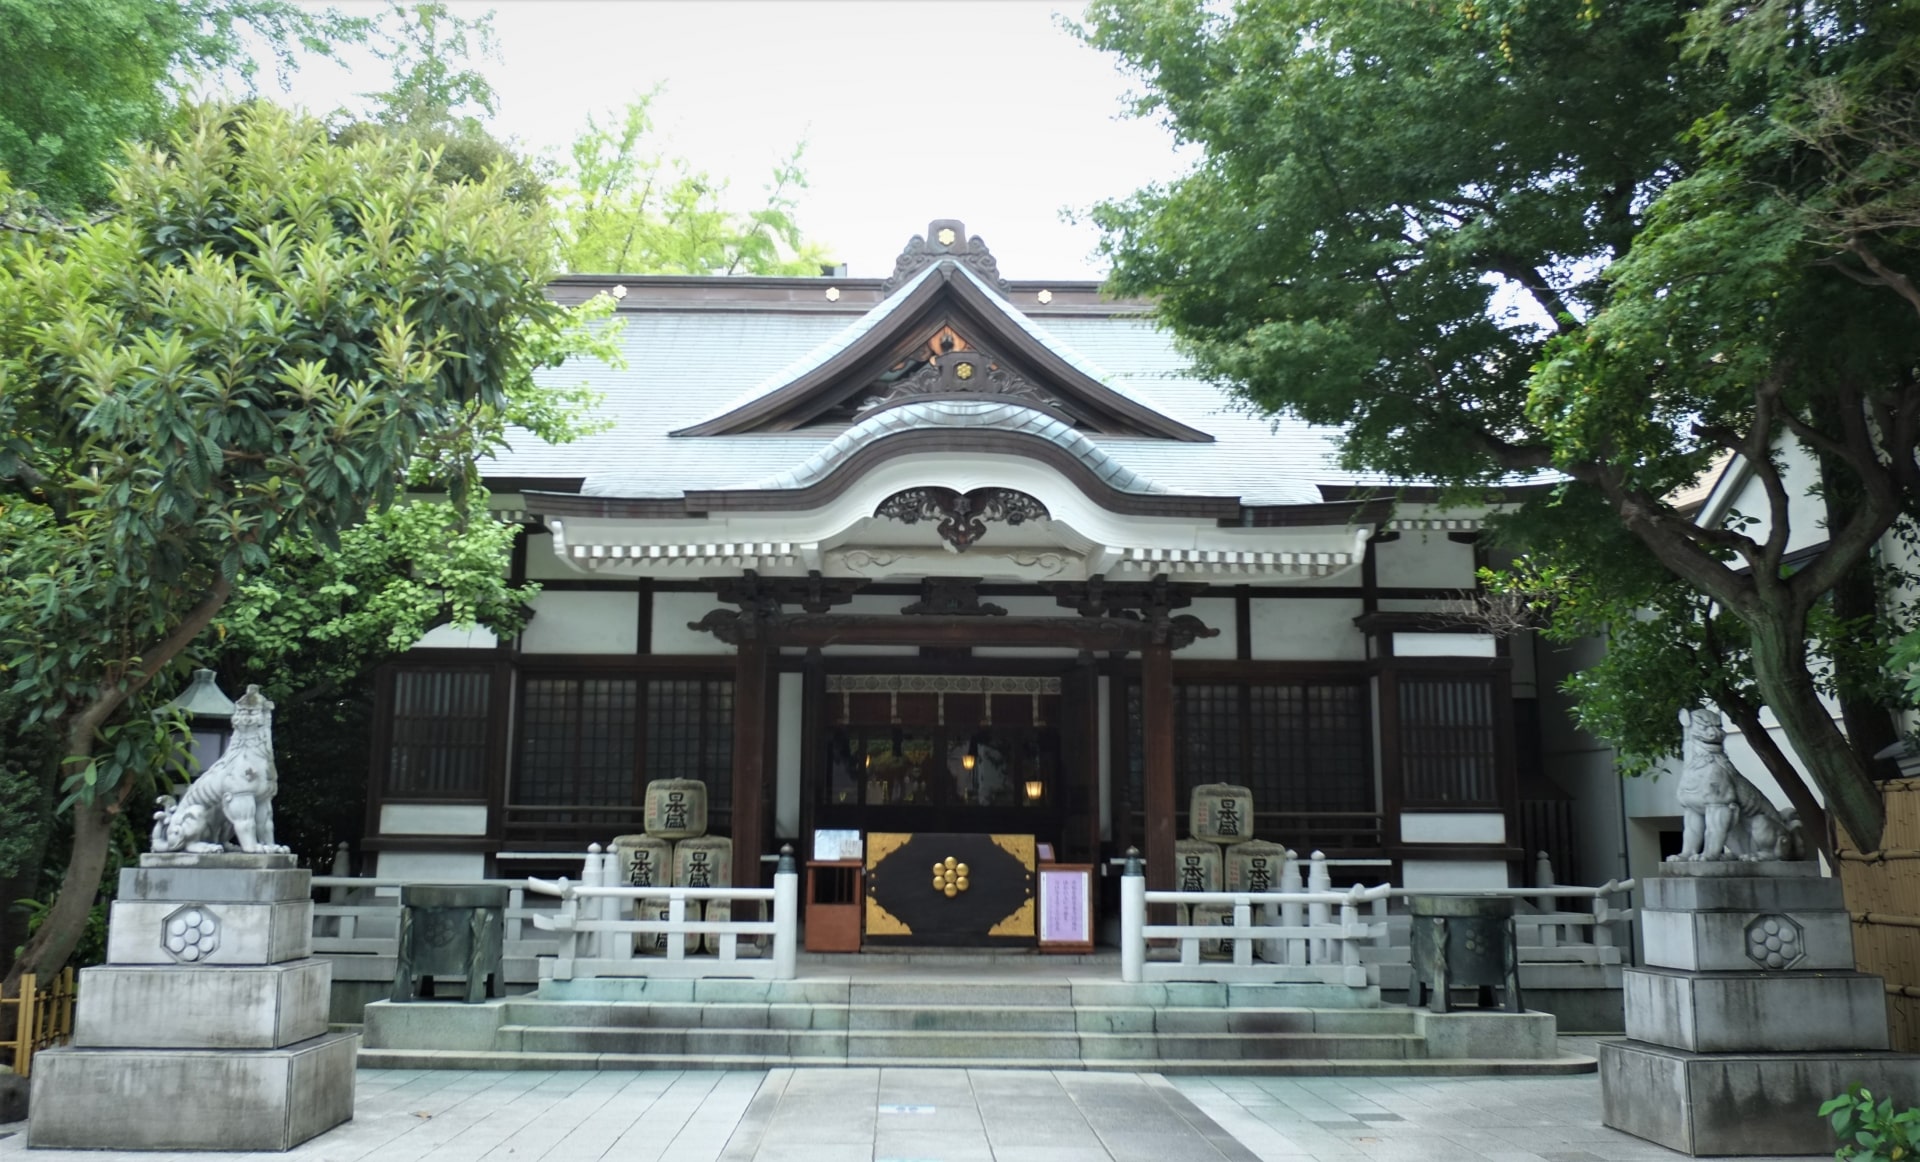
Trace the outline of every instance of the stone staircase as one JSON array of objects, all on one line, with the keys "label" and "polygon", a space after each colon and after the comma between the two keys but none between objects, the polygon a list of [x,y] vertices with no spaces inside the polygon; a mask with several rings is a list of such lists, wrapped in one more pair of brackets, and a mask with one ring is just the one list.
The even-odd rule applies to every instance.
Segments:
[{"label": "stone staircase", "polygon": [[971,979],[631,980],[546,981],[537,994],[475,1004],[378,1002],[367,1007],[362,1067],[493,1069],[755,1069],[804,1066],[926,1066],[1073,1069],[1175,1073],[1421,1074],[1591,1071],[1594,1059],[1559,1052],[1551,1015],[1458,1013],[1442,1016],[1400,1007],[1379,1007],[1378,990],[1315,985],[1127,984],[1111,980],[995,979],[987,972]]}]

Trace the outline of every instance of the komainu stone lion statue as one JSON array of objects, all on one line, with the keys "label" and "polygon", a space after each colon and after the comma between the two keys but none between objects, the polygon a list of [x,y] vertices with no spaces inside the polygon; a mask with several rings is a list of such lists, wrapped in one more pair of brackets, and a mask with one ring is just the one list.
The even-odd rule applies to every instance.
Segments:
[{"label": "komainu stone lion statue", "polygon": [[1800,822],[1794,810],[1780,811],[1735,768],[1724,752],[1721,716],[1717,709],[1697,708],[1689,712],[1677,798],[1684,812],[1683,849],[1669,858],[1669,862],[1709,860],[1787,860],[1804,858]]},{"label": "komainu stone lion statue", "polygon": [[152,852],[212,853],[233,849],[248,853],[287,854],[289,848],[275,844],[272,801],[278,787],[271,735],[272,702],[265,698],[257,685],[250,685],[236,704],[231,720],[232,734],[224,754],[193,780],[178,802],[173,795],[159,796],[152,836]]}]

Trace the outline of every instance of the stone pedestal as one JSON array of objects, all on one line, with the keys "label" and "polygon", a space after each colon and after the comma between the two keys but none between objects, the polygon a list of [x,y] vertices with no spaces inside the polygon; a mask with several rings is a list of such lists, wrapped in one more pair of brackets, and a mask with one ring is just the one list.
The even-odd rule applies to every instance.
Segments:
[{"label": "stone pedestal", "polygon": [[72,1045],[35,1055],[28,1140],[33,1147],[139,1150],[285,1150],[352,1118],[357,1034],[328,1034],[331,964],[312,957],[310,875],[286,855],[144,855],[139,868],[125,869],[110,917],[108,965],[82,970]]},{"label": "stone pedestal", "polygon": [[1899,1105],[1920,1104],[1920,1055],[1889,1053],[1883,978],[1853,971],[1851,931],[1839,879],[1821,877],[1813,861],[1789,863],[1698,862],[1666,865],[1662,874],[1643,881],[1642,927],[1646,964],[1623,971],[1626,1040],[1602,1043],[1600,1061],[1605,1124],[1691,1155],[1831,1154],[1836,1142],[1818,1106],[1857,1081]]}]

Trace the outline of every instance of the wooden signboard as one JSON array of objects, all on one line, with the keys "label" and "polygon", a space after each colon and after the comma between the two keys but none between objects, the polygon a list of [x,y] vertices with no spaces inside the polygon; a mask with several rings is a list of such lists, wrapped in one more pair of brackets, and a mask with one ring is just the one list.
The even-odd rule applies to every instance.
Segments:
[{"label": "wooden signboard", "polygon": [[1042,864],[1038,870],[1039,927],[1038,948],[1043,953],[1090,953],[1094,946],[1094,901],[1093,866],[1085,864]]}]

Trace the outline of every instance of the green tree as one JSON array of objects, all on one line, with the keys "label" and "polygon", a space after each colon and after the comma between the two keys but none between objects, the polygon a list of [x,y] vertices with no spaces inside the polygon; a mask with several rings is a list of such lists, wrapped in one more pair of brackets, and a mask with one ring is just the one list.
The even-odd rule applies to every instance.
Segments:
[{"label": "green tree", "polygon": [[[1347,463],[1469,489],[1518,474],[1557,469],[1571,481],[1547,500],[1597,548],[1611,529],[1625,528],[1660,566],[1743,625],[1754,691],[1775,714],[1837,820],[1861,846],[1877,844],[1884,816],[1868,767],[1822,707],[1809,639],[1812,611],[1863,564],[1908,501],[1920,391],[1915,382],[1916,335],[1900,285],[1874,269],[1912,270],[1910,229],[1875,219],[1867,257],[1841,247],[1836,210],[1915,183],[1911,161],[1827,127],[1808,108],[1887,109],[1894,93],[1912,93],[1913,6],[1889,2],[1717,4],[1698,11],[1666,0],[1597,0],[1579,7],[1490,0],[1352,5],[1330,0],[1274,0],[1225,13],[1167,0],[1108,0],[1093,7],[1084,35],[1122,57],[1147,84],[1140,111],[1160,114],[1204,155],[1188,177],[1095,209],[1121,291],[1151,294],[1200,369],[1264,407],[1343,427]],[[1739,524],[1703,528],[1665,499],[1728,451],[1740,454],[1769,499],[1764,537]],[[1784,560],[1794,529],[1781,447],[1797,438],[1849,492],[1818,557],[1790,571]],[[1831,84],[1847,98],[1812,99]]]},{"label": "green tree", "polygon": [[435,173],[446,181],[476,181],[497,170],[504,173],[508,195],[519,202],[540,202],[548,196],[543,167],[494,134],[489,125],[498,112],[498,96],[477,62],[499,57],[492,12],[470,19],[458,15],[444,2],[405,4],[391,1],[387,10],[374,21],[368,39],[393,72],[391,88],[362,95],[363,108],[335,112],[336,140],[345,145],[375,134],[401,138],[437,158]]},{"label": "green tree", "polygon": [[806,187],[802,144],[776,165],[761,206],[742,214],[726,207],[727,183],[651,147],[650,94],[632,102],[605,124],[592,116],[571,146],[569,165],[563,167],[559,205],[560,262],[568,271],[610,273],[818,275],[826,259],[822,247],[804,240],[796,219],[798,193]]},{"label": "green tree", "polygon": [[476,446],[446,433],[503,431],[502,413],[541,360],[564,348],[572,317],[545,298],[551,231],[541,215],[504,197],[499,180],[442,185],[416,151],[378,140],[337,148],[320,124],[264,105],[194,112],[166,150],[137,150],[115,171],[113,215],[55,240],[12,232],[0,248],[0,544],[0,661],[27,724],[47,723],[61,740],[61,789],[73,811],[73,848],[59,894],[13,971],[46,971],[63,963],[81,933],[107,857],[114,817],[153,785],[154,755],[166,748],[145,711],[168,694],[153,687],[227,608],[236,584],[270,569],[282,542],[338,548],[342,532],[391,505],[430,456],[456,504],[465,502]]},{"label": "green tree", "polygon": [[217,639],[205,645],[230,692],[258,683],[276,703],[276,741],[281,773],[277,837],[316,868],[326,868],[336,842],[357,837],[364,812],[373,671],[383,661],[407,650],[430,630],[443,625],[480,626],[507,638],[521,629],[538,584],[510,584],[507,565],[519,528],[487,518],[478,493],[465,508],[434,499],[416,499],[373,514],[364,522],[342,532],[331,550],[310,539],[276,544],[269,567],[244,574],[216,624]]},{"label": "green tree", "polygon": [[59,207],[92,206],[106,201],[111,191],[105,165],[118,157],[123,141],[157,139],[180,97],[196,75],[236,70],[250,79],[253,68],[247,37],[264,38],[283,73],[292,67],[297,50],[328,53],[335,44],[364,36],[366,21],[311,11],[285,0],[0,0],[0,131],[0,169],[9,172],[14,187],[32,191]]}]

